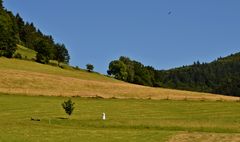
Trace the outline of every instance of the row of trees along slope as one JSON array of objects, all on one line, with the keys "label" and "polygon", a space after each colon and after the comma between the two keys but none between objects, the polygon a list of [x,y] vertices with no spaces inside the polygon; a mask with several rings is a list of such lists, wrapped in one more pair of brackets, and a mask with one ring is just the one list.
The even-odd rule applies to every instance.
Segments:
[{"label": "row of trees along slope", "polygon": [[194,62],[194,64],[168,70],[157,70],[150,66],[145,66],[139,62],[132,60],[127,57],[121,57],[117,60],[110,62],[109,67],[108,74],[113,76],[118,79],[131,83],[142,85],[157,87],[162,87],[169,88],[186,90],[203,92],[216,93],[226,95],[236,96],[240,96],[240,53],[236,53],[224,58],[220,58],[210,63],[206,63]]},{"label": "row of trees along slope", "polygon": [[29,23],[24,21],[19,14],[14,15],[11,11],[6,10],[3,6],[3,2],[4,1],[0,0],[0,56],[4,56],[9,58],[13,57],[14,54],[16,50],[17,44],[22,45],[37,52],[36,61],[42,63],[48,63],[50,59],[51,60],[57,60],[59,64],[61,62],[68,63],[70,59],[69,53],[64,44],[59,43],[55,43],[52,37],[48,35],[44,35],[40,30],[35,27],[33,23]]}]

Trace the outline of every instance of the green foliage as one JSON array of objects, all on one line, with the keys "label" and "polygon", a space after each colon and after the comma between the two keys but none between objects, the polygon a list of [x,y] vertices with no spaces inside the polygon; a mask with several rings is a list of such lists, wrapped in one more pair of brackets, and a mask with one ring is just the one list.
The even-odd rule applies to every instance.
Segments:
[{"label": "green foliage", "polygon": [[17,13],[15,18],[16,20],[16,21],[18,28],[18,33],[19,33],[21,38],[23,38],[23,35],[21,35],[23,31],[23,29],[25,25],[24,21],[23,20],[19,14]]},{"label": "green foliage", "polygon": [[20,16],[19,16],[20,18],[18,19],[19,33],[21,41],[25,44],[22,45],[26,46],[26,47],[34,50],[35,48],[35,44],[40,40],[40,36],[36,33],[36,29],[33,23],[31,23],[31,24],[27,22],[26,25],[25,23],[23,27],[22,24],[22,20]]},{"label": "green foliage", "polygon": [[16,50],[16,44],[19,44],[36,51],[39,52],[37,56],[37,62],[44,63],[48,63],[50,59],[51,60],[57,60],[58,62],[69,63],[70,57],[66,48],[64,44],[59,44],[55,43],[52,37],[48,35],[44,35],[40,30],[35,27],[33,23],[25,22],[19,14],[13,15],[12,12],[5,10],[2,5],[2,1],[0,1],[0,56],[5,56],[9,58],[11,58],[15,52]]},{"label": "green foliage", "polygon": [[56,59],[58,62],[58,67],[62,61],[62,63],[64,63],[68,64],[70,59],[70,57],[68,53],[68,51],[65,46],[64,44],[59,44],[59,43],[55,45],[56,51]]},{"label": "green foliage", "polygon": [[109,64],[109,68],[108,73],[110,75],[112,75],[117,79],[126,81],[127,79],[127,74],[128,76],[127,71],[127,67],[122,61],[116,60],[114,61],[113,61]]},{"label": "green foliage", "polygon": [[51,52],[49,47],[48,42],[47,42],[43,40],[42,40],[39,42],[38,43],[36,47],[37,54],[36,59],[37,62],[46,64],[49,63],[50,57]]},{"label": "green foliage", "polygon": [[119,60],[112,61],[109,65],[108,75],[114,75],[115,78],[118,79],[132,83],[149,86],[153,86],[154,82],[154,68],[148,66],[146,67],[142,64],[139,62],[130,60],[130,58],[122,56],[122,57],[119,58]]},{"label": "green foliage", "polygon": [[22,59],[22,55],[20,53],[16,53],[14,56],[14,58],[21,59]]},{"label": "green foliage", "polygon": [[17,37],[15,32],[16,30],[16,24],[13,18],[12,17],[12,13],[5,10],[1,7],[0,14],[0,56],[4,56],[10,58],[12,57],[16,49]]},{"label": "green foliage", "polygon": [[86,67],[89,72],[92,72],[94,68],[95,67],[91,64],[87,64]]},{"label": "green foliage", "polygon": [[63,102],[62,105],[62,106],[66,113],[70,116],[72,113],[74,109],[74,105],[75,103],[71,101],[71,99],[68,100]]},{"label": "green foliage", "polygon": [[149,86],[170,88],[187,90],[204,92],[217,93],[227,95],[236,96],[240,96],[240,53],[237,53],[224,58],[219,58],[219,59],[210,63],[202,63],[202,64],[198,61],[193,63],[193,65],[167,70],[156,70],[152,67],[148,66],[145,66],[139,62],[131,60],[127,57],[120,57],[119,60],[112,61],[109,66],[109,74],[115,75],[115,78],[126,81],[132,83]]},{"label": "green foliage", "polygon": [[127,82],[129,82],[133,83],[134,81],[135,72],[134,69],[134,65],[132,61],[131,62],[130,58],[122,56],[118,59],[121,61],[127,66],[127,70],[126,70],[128,75],[127,78]]},{"label": "green foliage", "polygon": [[166,71],[161,71],[157,72],[158,76],[157,81],[162,83],[164,88],[165,87],[195,91],[197,91],[215,93],[234,96],[240,96],[240,89],[239,91],[240,85],[240,55],[238,52],[237,54],[229,56],[224,58],[220,58],[217,60],[210,63],[204,63],[200,64],[199,62],[195,62],[193,65],[187,66],[182,67]]}]

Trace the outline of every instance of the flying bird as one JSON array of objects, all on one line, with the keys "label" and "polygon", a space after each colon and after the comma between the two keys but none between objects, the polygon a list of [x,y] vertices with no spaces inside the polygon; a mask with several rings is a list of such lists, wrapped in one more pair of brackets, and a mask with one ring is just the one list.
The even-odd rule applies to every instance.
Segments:
[{"label": "flying bird", "polygon": [[170,11],[169,10],[168,15],[171,15],[173,13]]}]

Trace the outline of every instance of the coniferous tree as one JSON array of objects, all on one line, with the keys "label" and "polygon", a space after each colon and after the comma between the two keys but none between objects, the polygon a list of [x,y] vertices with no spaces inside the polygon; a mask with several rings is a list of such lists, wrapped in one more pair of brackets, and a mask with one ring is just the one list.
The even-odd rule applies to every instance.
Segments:
[{"label": "coniferous tree", "polygon": [[34,50],[38,52],[37,55],[37,61],[43,63],[48,63],[49,60],[57,60],[60,64],[60,62],[69,63],[70,57],[70,56],[67,49],[64,44],[56,44],[54,41],[53,37],[49,35],[44,35],[40,30],[35,27],[33,23],[25,22],[19,14],[13,15],[11,11],[8,11],[4,9],[2,0],[0,0],[0,56],[5,56],[11,58],[15,52],[16,50],[16,44],[20,44],[26,47]]},{"label": "coniferous tree", "polygon": [[39,41],[39,42],[36,47],[37,54],[36,59],[37,57],[36,61],[40,63],[47,64],[45,63],[49,63],[50,57],[50,51],[49,46],[47,42],[43,40]]},{"label": "coniferous tree", "polygon": [[15,17],[17,26],[18,28],[19,43],[19,44],[24,45],[22,41],[24,36],[24,26],[25,24],[23,20],[19,14],[17,13]]},{"label": "coniferous tree", "polygon": [[67,63],[68,65],[70,57],[68,53],[68,51],[65,46],[64,44],[57,44],[55,45],[56,51],[56,59],[58,62],[58,66],[60,66],[60,63]]},{"label": "coniferous tree", "polygon": [[12,13],[6,11],[1,8],[0,13],[0,56],[4,56],[10,58],[12,57],[16,49],[17,38],[16,37],[16,32],[14,18],[13,20],[10,14]]}]

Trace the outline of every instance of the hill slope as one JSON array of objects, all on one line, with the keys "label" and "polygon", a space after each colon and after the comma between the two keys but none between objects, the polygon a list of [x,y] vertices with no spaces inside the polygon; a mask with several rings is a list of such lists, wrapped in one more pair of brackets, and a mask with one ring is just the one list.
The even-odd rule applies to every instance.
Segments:
[{"label": "hill slope", "polygon": [[89,97],[100,96],[106,98],[116,97],[117,98],[141,98],[164,99],[200,99],[217,100],[221,99],[228,100],[237,100],[238,98],[204,93],[200,93],[187,91],[181,91],[169,89],[155,88],[148,87],[130,84],[123,82],[95,73],[89,73],[85,71],[74,70],[68,69],[63,69],[47,65],[40,64],[33,62],[14,59],[0,58],[0,72],[1,76],[0,81],[0,92],[9,93],[14,93],[32,95],[40,95],[63,96],[80,96]]},{"label": "hill slope", "polygon": [[33,50],[20,45],[17,45],[17,49],[15,53],[15,54],[19,54],[18,53],[22,56],[22,58],[30,60],[34,59],[33,60],[37,59],[36,58],[36,56],[37,52]]},{"label": "hill slope", "polygon": [[[17,56],[14,57],[21,58],[20,53],[22,56],[22,58],[28,59],[32,60],[33,59],[41,63],[49,63],[49,60],[56,60],[59,62],[65,63],[69,64],[70,56],[67,49],[64,44],[60,43],[56,43],[51,35],[45,35],[45,34],[41,32],[42,31],[33,25],[35,24],[24,21],[18,13],[15,15],[10,11],[4,8],[2,0],[0,2],[0,56],[11,58],[15,55]],[[17,55],[16,54],[16,49],[18,54]],[[30,50],[26,49],[28,48],[32,50]],[[24,46],[19,46],[22,45]],[[37,57],[36,55],[37,52]]]},{"label": "hill slope", "polygon": [[240,96],[240,53],[237,53],[223,58],[220,58],[210,63],[204,63],[200,64],[199,62],[194,63],[193,65],[189,66],[182,67],[166,71],[163,71],[158,80],[162,83],[164,87],[172,88],[189,90],[196,91],[216,93],[227,95],[236,96]]},{"label": "hill slope", "polygon": [[114,76],[118,79],[123,80],[127,82],[149,86],[177,89],[193,91],[215,93],[222,94],[232,96],[240,96],[240,53],[236,53],[226,57],[218,59],[210,63],[201,63],[198,61],[193,64],[194,65],[185,66],[168,70],[157,70],[150,66],[146,66],[139,62],[123,56],[118,59],[120,60],[115,60],[110,63],[108,73]]}]

